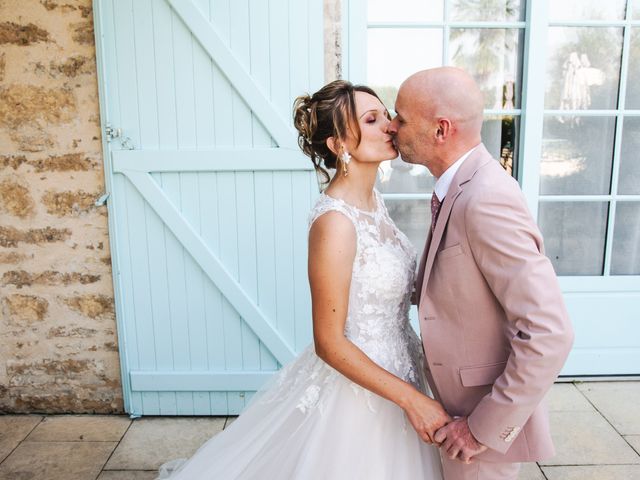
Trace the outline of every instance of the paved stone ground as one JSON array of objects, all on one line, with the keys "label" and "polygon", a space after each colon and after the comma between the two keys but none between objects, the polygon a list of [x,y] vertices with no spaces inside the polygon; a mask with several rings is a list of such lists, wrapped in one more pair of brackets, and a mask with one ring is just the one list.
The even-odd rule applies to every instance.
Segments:
[{"label": "paved stone ground", "polygon": [[[127,416],[98,416],[86,415],[70,416],[0,415],[0,480],[152,480],[159,465],[167,459],[189,456],[209,437],[221,431],[233,421],[233,417],[182,418],[178,417],[146,417],[131,421]],[[525,464],[519,480],[640,480],[640,382],[587,382],[556,384],[549,395],[550,414],[553,434],[558,454],[548,462]]]}]

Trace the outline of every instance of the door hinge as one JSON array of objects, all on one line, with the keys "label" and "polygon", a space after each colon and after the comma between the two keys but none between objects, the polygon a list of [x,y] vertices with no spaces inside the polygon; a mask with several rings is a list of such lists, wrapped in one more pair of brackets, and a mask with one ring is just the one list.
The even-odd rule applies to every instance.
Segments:
[{"label": "door hinge", "polygon": [[121,145],[123,149],[133,150],[135,148],[132,140],[128,137],[124,136],[121,128],[115,127],[108,122],[105,126],[105,137],[108,143],[115,139],[119,139]]},{"label": "door hinge", "polygon": [[122,133],[122,129],[113,127],[110,123],[107,123],[105,127],[105,135],[107,142],[111,142],[113,139],[121,137]]}]

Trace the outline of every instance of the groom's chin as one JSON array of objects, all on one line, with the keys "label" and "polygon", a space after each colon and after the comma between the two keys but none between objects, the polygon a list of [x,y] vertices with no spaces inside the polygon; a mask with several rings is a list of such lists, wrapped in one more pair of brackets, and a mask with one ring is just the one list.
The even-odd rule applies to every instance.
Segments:
[{"label": "groom's chin", "polygon": [[419,163],[415,161],[414,161],[409,157],[404,156],[401,152],[398,157],[400,159],[405,163],[412,165],[415,165]]}]

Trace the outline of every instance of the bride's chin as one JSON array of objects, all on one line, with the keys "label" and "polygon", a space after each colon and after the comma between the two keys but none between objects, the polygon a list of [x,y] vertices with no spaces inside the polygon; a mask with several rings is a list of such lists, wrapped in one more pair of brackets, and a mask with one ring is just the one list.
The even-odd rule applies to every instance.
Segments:
[{"label": "bride's chin", "polygon": [[400,155],[398,150],[394,148],[392,148],[392,150],[390,153],[391,157],[390,155],[388,159],[387,157],[387,160],[393,160],[399,157],[399,155]]}]

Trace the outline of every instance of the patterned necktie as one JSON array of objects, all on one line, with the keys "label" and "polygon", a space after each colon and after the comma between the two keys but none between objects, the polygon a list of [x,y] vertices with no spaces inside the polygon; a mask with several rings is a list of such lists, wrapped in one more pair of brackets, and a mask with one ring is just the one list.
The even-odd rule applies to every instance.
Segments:
[{"label": "patterned necktie", "polygon": [[431,222],[431,231],[433,235],[435,228],[437,220],[441,207],[441,203],[434,190],[432,194],[431,203],[431,215],[432,213]]}]

